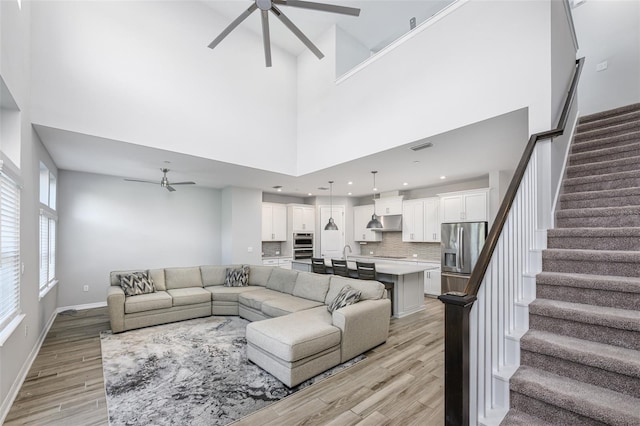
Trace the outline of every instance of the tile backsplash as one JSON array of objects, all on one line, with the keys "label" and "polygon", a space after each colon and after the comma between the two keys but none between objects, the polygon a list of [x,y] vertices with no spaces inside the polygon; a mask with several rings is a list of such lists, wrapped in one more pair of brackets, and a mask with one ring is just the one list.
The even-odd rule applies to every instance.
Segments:
[{"label": "tile backsplash", "polygon": [[262,242],[262,249],[263,257],[273,257],[278,256],[282,254],[281,247],[281,242]]},{"label": "tile backsplash", "polygon": [[369,242],[360,245],[361,254],[368,255],[372,252],[378,256],[400,256],[410,258],[416,253],[419,259],[440,262],[440,243],[430,243],[420,242],[414,243],[402,241],[402,232],[387,232],[382,234],[382,242]]}]

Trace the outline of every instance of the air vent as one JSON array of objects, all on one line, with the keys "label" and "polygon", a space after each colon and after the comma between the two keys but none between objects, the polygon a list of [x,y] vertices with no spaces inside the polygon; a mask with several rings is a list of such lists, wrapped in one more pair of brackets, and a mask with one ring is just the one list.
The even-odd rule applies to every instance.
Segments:
[{"label": "air vent", "polygon": [[329,188],[327,187],[319,187],[316,189],[324,191],[329,190]]},{"label": "air vent", "polygon": [[410,149],[414,151],[419,151],[428,148],[432,147],[434,145],[430,142],[428,142],[410,147]]}]

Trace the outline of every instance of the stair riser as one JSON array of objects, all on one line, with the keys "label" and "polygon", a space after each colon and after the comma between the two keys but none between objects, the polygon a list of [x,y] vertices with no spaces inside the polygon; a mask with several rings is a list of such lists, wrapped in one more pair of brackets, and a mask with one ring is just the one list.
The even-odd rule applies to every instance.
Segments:
[{"label": "stair riser", "polygon": [[636,161],[604,167],[595,168],[595,167],[573,170],[570,167],[567,171],[567,177],[572,178],[601,175],[622,172],[629,171],[640,170],[640,161]]},{"label": "stair riser", "polygon": [[518,392],[510,391],[511,408],[512,407],[528,414],[539,418],[545,421],[550,425],[570,425],[593,426],[603,426],[606,424],[596,420],[585,417],[575,413],[533,398],[529,397]]},{"label": "stair riser", "polygon": [[566,336],[608,344],[636,350],[640,350],[640,334],[636,332],[597,325],[538,315],[532,312],[529,319],[530,323],[530,329],[541,330]]},{"label": "stair riser", "polygon": [[594,121],[587,123],[579,124],[577,127],[577,132],[581,133],[601,128],[605,128],[611,126],[613,126],[627,122],[640,120],[640,111],[637,111],[628,113],[616,115],[611,117]]},{"label": "stair riser", "polygon": [[640,111],[640,104],[636,103],[636,104],[627,105],[625,106],[588,115],[580,117],[579,122],[580,126],[588,123],[601,122],[613,117],[624,115],[638,111]]},{"label": "stair riser", "polygon": [[557,237],[549,236],[547,243],[548,248],[561,249],[578,249],[611,250],[636,251],[640,251],[640,238],[634,237]]},{"label": "stair riser", "polygon": [[628,215],[622,216],[602,216],[580,217],[560,217],[556,218],[556,226],[559,228],[594,227],[614,228],[617,227],[635,227],[640,226],[640,215]]},{"label": "stair riser", "polygon": [[607,137],[611,137],[640,131],[640,122],[630,122],[632,123],[627,123],[614,127],[610,127],[596,130],[584,133],[580,133],[576,134],[575,139],[576,143],[584,142],[593,140],[600,139]]},{"label": "stair riser", "polygon": [[548,258],[543,260],[543,271],[601,275],[636,277],[640,276],[640,263],[630,263],[596,259],[586,260],[556,259]]},{"label": "stair riser", "polygon": [[538,298],[599,306],[633,310],[637,309],[640,305],[640,293],[627,293],[596,289],[554,285],[549,285],[538,283],[536,287]]},{"label": "stair riser", "polygon": [[572,154],[591,151],[599,149],[602,149],[625,145],[640,142],[640,133],[628,133],[620,135],[609,137],[606,136],[600,139],[585,141],[577,141],[572,144],[571,151]]},{"label": "stair riser", "polygon": [[577,200],[560,200],[560,209],[576,209],[602,207],[619,207],[636,205],[640,205],[640,194],[638,195],[628,196],[596,198]]},{"label": "stair riser", "polygon": [[640,398],[640,381],[638,378],[629,376],[574,362],[564,359],[539,353],[522,348],[521,355],[521,365],[525,365],[536,368],[576,380],[605,388],[637,398]]},{"label": "stair riser", "polygon": [[570,154],[569,166],[588,164],[606,161],[623,159],[640,155],[640,144],[632,144],[622,149],[609,151],[601,153],[598,155],[582,155]]},{"label": "stair riser", "polygon": [[629,188],[632,188],[640,186],[640,177],[626,177],[621,179],[593,181],[586,183],[582,183],[574,184],[570,182],[563,185],[563,193],[570,193],[592,191]]}]

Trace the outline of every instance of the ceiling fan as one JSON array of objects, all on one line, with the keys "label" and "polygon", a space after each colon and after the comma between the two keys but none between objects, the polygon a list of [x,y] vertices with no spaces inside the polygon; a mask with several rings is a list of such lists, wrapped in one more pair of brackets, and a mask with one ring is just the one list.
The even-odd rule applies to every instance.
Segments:
[{"label": "ceiling fan", "polygon": [[[172,187],[175,185],[191,185],[196,183],[191,181],[183,182],[178,182],[170,183],[167,177],[167,174],[170,170],[166,168],[159,169],[163,172],[163,176],[160,182],[161,187],[165,188],[171,192],[176,191],[176,189]],[[158,182],[154,181],[134,179],[127,179],[123,179],[126,181],[139,182],[155,184],[158,184]]]},{"label": "ceiling fan", "polygon": [[268,13],[270,11],[320,59],[324,57],[323,53],[312,43],[292,21],[288,19],[276,5],[288,6],[300,8],[355,16],[359,16],[360,10],[361,9],[313,2],[296,0],[254,0],[253,4],[237,18],[217,37],[207,46],[213,49],[233,30],[253,12],[260,9],[261,13],[262,31],[266,66],[270,68],[272,64],[271,57],[271,49],[269,28]]}]

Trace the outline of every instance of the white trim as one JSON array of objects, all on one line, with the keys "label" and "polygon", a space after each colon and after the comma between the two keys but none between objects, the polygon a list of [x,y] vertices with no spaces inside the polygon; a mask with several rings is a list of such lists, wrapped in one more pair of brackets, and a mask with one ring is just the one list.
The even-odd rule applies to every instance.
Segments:
[{"label": "white trim", "polygon": [[107,306],[107,302],[105,301],[103,302],[98,302],[86,304],[70,306],[62,307],[58,307],[56,312],[59,313],[70,310],[85,310],[89,309],[105,307]]},{"label": "white trim", "polygon": [[5,399],[0,406],[0,424],[4,424],[3,423],[12,406],[37,355],[47,335],[57,316],[57,311],[54,311],[41,333],[37,341],[29,355],[23,364],[21,369],[10,389]]},{"label": "white trim", "polygon": [[25,317],[25,314],[19,313],[0,331],[0,349],[17,328]]},{"label": "white trim", "polygon": [[414,29],[410,31],[365,60],[342,75],[335,80],[336,85],[340,84],[351,77],[378,60],[396,48],[419,34],[451,13],[471,0],[455,0],[454,2],[447,6],[419,25]]},{"label": "white trim", "polygon": [[574,47],[576,51],[579,50],[578,40],[572,14],[572,8],[570,4],[569,5],[569,0],[563,0],[563,4],[571,35]]},{"label": "white trim", "polygon": [[568,158],[570,154],[573,143],[572,144],[573,140],[580,116],[580,112],[576,110],[576,114],[574,122],[571,128],[571,132],[569,136],[569,141],[565,154],[562,168],[560,176],[561,176],[560,180],[556,189],[555,196],[552,204],[551,213],[551,219],[550,228],[555,228],[555,214],[561,191],[564,179],[566,176],[566,170],[568,162]]},{"label": "white trim", "polygon": [[59,282],[59,280],[55,279],[52,282],[48,283],[46,287],[40,292],[38,301],[39,300],[40,302]]}]

